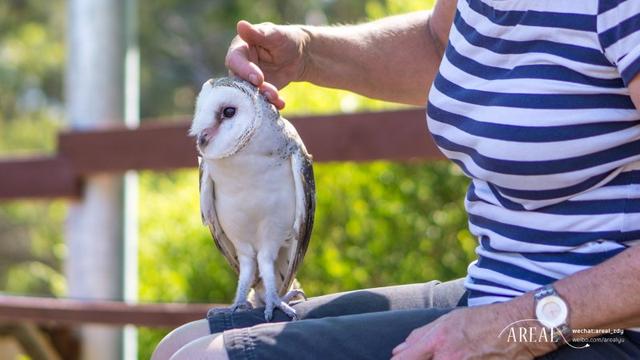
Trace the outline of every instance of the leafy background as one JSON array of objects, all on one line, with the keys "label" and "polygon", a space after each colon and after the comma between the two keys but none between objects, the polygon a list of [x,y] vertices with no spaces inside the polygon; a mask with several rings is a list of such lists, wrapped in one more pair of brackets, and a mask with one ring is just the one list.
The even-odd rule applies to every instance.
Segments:
[{"label": "leafy background", "polygon": [[[309,295],[436,279],[446,280],[463,276],[467,265],[474,257],[475,241],[467,231],[462,199],[467,183],[456,168],[446,162],[372,163],[323,163],[315,165],[318,204],[315,227],[309,251],[298,277]],[[150,119],[190,113],[199,85],[208,78],[225,74],[223,59],[237,20],[242,18],[253,22],[296,23],[355,23],[399,13],[430,8],[433,1],[395,0],[309,0],[229,1],[139,0],[141,67],[141,117]],[[51,152],[55,147],[55,132],[65,127],[63,82],[65,59],[65,3],[60,0],[8,0],[0,3],[0,156],[17,156],[34,152]],[[140,302],[230,302],[235,288],[235,275],[214,248],[208,231],[200,224],[196,170],[190,169],[163,173],[142,171],[139,178],[140,248],[139,256]],[[66,212],[66,202],[50,201],[0,203],[0,291],[11,293],[65,296],[65,281],[62,271],[66,250],[62,231]],[[369,99],[343,91],[324,89],[305,83],[296,83],[283,90],[288,105],[283,115],[392,109],[399,106]],[[170,329],[141,329],[139,333],[139,358],[147,360],[157,343]]]}]

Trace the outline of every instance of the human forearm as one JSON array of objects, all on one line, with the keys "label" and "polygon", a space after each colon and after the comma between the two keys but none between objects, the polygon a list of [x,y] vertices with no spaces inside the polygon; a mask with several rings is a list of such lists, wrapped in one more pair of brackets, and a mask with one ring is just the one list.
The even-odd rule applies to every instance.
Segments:
[{"label": "human forearm", "polygon": [[438,0],[432,12],[425,11],[390,17],[366,24],[329,27],[316,27],[301,25],[278,25],[267,23],[253,25],[245,21],[238,21],[237,34],[230,45],[224,62],[232,73],[258,86],[271,102],[279,108],[285,106],[277,91],[293,81],[307,81],[323,86],[345,89],[375,98],[417,105],[425,105],[429,88],[435,76],[447,42],[456,7],[456,0]]},{"label": "human forearm", "polygon": [[640,246],[635,246],[619,254],[610,260],[596,267],[589,269],[557,282],[555,286],[558,292],[566,298],[571,310],[570,317],[570,323],[573,328],[615,328],[640,327],[640,301],[636,298],[640,291]]},{"label": "human forearm", "polygon": [[418,105],[424,105],[429,87],[435,75],[441,59],[443,45],[430,29],[431,12],[424,11],[386,18],[366,24],[330,27],[301,27],[308,35],[308,42],[305,48],[304,70],[300,80],[307,81],[323,86],[350,90],[370,97],[392,101]]},{"label": "human forearm", "polygon": [[[640,327],[640,303],[637,298],[640,288],[640,246],[636,246],[626,250],[607,261],[592,268],[571,275],[554,283],[554,288],[567,303],[569,307],[569,326],[574,329],[591,329]],[[534,302],[532,293],[528,293],[506,304],[512,311],[513,319],[524,319],[531,318],[534,313]],[[581,334],[581,337],[587,337],[589,334]]]}]

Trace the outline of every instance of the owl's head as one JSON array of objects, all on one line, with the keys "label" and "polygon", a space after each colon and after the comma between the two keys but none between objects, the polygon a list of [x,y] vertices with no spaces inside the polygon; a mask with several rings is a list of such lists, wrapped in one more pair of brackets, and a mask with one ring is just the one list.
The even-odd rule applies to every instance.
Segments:
[{"label": "owl's head", "polygon": [[200,155],[206,159],[219,159],[233,155],[245,146],[251,139],[255,131],[260,125],[262,121],[264,104],[265,100],[256,87],[246,81],[235,78],[221,78],[216,80],[212,79],[204,83],[197,99],[195,113],[189,134],[195,137]]}]

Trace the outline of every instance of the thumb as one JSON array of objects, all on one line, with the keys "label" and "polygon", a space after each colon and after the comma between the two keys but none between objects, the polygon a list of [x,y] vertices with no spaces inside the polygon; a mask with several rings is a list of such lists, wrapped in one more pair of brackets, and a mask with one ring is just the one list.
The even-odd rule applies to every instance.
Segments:
[{"label": "thumb", "polygon": [[263,46],[268,45],[275,34],[275,30],[273,26],[265,25],[256,25],[252,24],[244,20],[242,20],[237,23],[237,32],[240,37],[241,38],[250,45],[258,45]]}]

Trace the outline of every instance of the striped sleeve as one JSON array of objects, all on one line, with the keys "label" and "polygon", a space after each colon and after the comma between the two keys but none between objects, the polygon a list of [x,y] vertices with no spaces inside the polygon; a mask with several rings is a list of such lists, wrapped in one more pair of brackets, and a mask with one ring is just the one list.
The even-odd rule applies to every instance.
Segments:
[{"label": "striped sleeve", "polygon": [[625,84],[628,85],[633,78],[640,72],[640,1],[636,0],[599,0],[597,27],[599,40],[606,56],[612,64],[615,64]]}]

